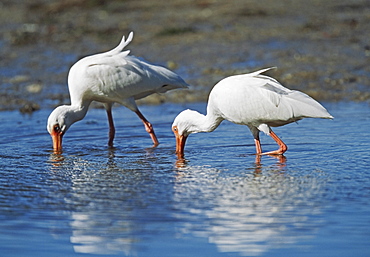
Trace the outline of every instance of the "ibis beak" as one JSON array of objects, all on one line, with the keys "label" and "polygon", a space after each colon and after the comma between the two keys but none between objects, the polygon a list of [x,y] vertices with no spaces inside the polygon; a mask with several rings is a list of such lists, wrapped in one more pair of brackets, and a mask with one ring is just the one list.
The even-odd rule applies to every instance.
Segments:
[{"label": "ibis beak", "polygon": [[184,150],[187,137],[188,136],[180,135],[177,133],[175,133],[176,141],[176,153],[179,159],[183,159],[184,157]]},{"label": "ibis beak", "polygon": [[54,153],[60,153],[62,150],[62,141],[63,133],[59,133],[55,132],[51,134],[52,139],[53,143],[53,147]]}]

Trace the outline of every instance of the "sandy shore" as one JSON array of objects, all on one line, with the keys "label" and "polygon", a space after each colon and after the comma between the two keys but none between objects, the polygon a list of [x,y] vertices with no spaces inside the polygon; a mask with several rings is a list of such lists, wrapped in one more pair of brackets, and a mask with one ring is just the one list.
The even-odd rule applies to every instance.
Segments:
[{"label": "sandy shore", "polygon": [[266,67],[275,66],[279,68],[268,73],[288,88],[301,90],[322,101],[339,101],[343,100],[370,101],[370,41],[370,3],[364,0],[314,1],[275,1],[237,0],[231,1],[211,0],[139,1],[135,0],[119,1],[98,0],[32,1],[8,1],[3,1],[0,7],[1,59],[0,73],[1,77],[0,110],[19,109],[25,112],[69,102],[68,89],[66,83],[69,67],[81,57],[113,48],[120,40],[123,34],[135,31],[134,41],[128,47],[133,55],[143,57],[149,61],[166,66],[176,71],[192,86],[190,90],[173,92],[162,96],[151,96],[139,102],[144,103],[159,103],[164,101],[185,102],[206,100],[211,87],[222,78],[234,74],[244,73]]}]

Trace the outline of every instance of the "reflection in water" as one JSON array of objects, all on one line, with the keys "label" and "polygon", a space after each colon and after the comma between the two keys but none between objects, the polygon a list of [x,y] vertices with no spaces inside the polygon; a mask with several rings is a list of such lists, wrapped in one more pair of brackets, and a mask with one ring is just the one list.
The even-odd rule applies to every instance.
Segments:
[{"label": "reflection in water", "polygon": [[[131,217],[132,213],[127,205],[125,206],[126,197],[117,197],[118,195],[125,196],[124,194],[114,194],[121,186],[117,186],[122,182],[115,172],[120,172],[115,159],[115,149],[109,149],[107,161],[106,165],[100,166],[105,170],[96,170],[96,165],[92,172],[85,168],[85,162],[74,162],[75,169],[79,169],[83,172],[72,181],[72,197],[79,203],[85,202],[84,208],[78,208],[71,216],[72,222],[70,223],[72,230],[72,235],[70,238],[74,251],[78,253],[101,254],[112,254],[123,253],[126,255],[130,255],[134,252],[133,243],[138,240],[133,236],[137,227]],[[99,176],[95,173],[98,172]]]},{"label": "reflection in water", "polygon": [[[286,167],[286,157],[283,155],[267,155],[269,156],[277,159],[278,161],[277,166],[278,164],[278,168],[282,170],[283,169]],[[262,172],[262,167],[261,160],[262,156],[260,155],[256,155],[255,160],[255,173],[257,174]]]},{"label": "reflection in water", "polygon": [[60,152],[60,154],[52,153],[49,158],[50,162],[53,166],[57,167],[62,165],[65,158],[64,157]]},{"label": "reflection in water", "polygon": [[[122,253],[126,255],[132,255],[135,251],[133,248],[133,243],[139,241],[134,235],[141,229],[133,217],[136,214],[135,205],[142,206],[140,196],[131,202],[133,192],[125,189],[125,182],[129,188],[134,189],[133,184],[140,180],[145,181],[146,177],[140,177],[138,173],[132,173],[131,170],[124,170],[118,166],[115,160],[115,150],[112,149],[107,152],[106,158],[97,157],[97,162],[89,161],[84,158],[76,156],[50,155],[51,170],[60,173],[69,174],[70,184],[70,189],[65,198],[65,205],[72,209],[70,216],[70,226],[72,233],[70,240],[76,253],[103,254],[115,254]],[[104,159],[106,163],[97,163]]]},{"label": "reflection in water", "polygon": [[[277,159],[280,167],[282,170],[286,165],[286,157],[283,155],[267,155],[269,156]],[[186,168],[187,164],[189,161],[185,158],[178,158],[175,162],[175,167],[179,169]],[[262,168],[261,161],[262,155],[255,155],[255,173],[259,173],[263,170],[260,169]]]},{"label": "reflection in water", "polygon": [[275,248],[283,248],[304,241],[313,235],[320,224],[318,217],[322,206],[310,205],[309,199],[314,199],[323,193],[323,183],[313,176],[295,177],[285,173],[284,166],[279,162],[272,167],[264,167],[260,164],[256,166],[255,172],[247,172],[243,171],[237,172],[224,171],[208,167],[198,167],[184,166],[179,171],[179,175],[175,187],[176,208],[180,210],[176,215],[178,219],[183,221],[178,228],[179,232],[185,234],[189,233],[201,237],[207,237],[210,243],[216,244],[219,252],[236,252],[242,255],[251,256],[257,256]]},{"label": "reflection in water", "polygon": [[[103,254],[114,254],[122,252],[126,255],[131,255],[133,251],[132,245],[136,240],[132,237],[126,235],[130,234],[134,230],[133,225],[129,220],[123,220],[117,221],[119,224],[111,224],[112,220],[108,217],[99,215],[99,213],[93,213],[89,212],[81,213],[74,212],[71,217],[72,221],[70,224],[72,229],[72,235],[70,238],[74,251],[78,253]],[[107,229],[99,230],[99,228],[105,227]],[[116,227],[121,231],[114,231]],[[123,233],[127,234],[123,237]]]},{"label": "reflection in water", "polygon": [[237,170],[229,166],[219,169],[208,166],[191,166],[191,161],[177,160],[174,171],[167,159],[158,157],[154,151],[141,151],[129,159],[123,157],[121,152],[113,149],[103,153],[99,152],[84,156],[50,155],[51,168],[55,174],[67,174],[70,188],[64,197],[65,205],[70,211],[71,242],[75,252],[94,254],[117,254],[134,255],[138,253],[138,248],[147,242],[148,235],[155,235],[164,231],[173,231],[177,236],[189,234],[194,236],[208,238],[209,243],[216,245],[219,252],[233,252],[241,255],[256,256],[275,248],[291,247],[313,236],[322,221],[318,218],[322,208],[319,201],[309,201],[321,197],[325,183],[317,175],[288,172],[285,156],[275,157],[276,161],[270,166],[265,166],[263,161],[274,157],[265,156],[242,170]]},{"label": "reflection in water", "polygon": [[[136,150],[131,148],[127,150],[130,154],[115,149],[91,151],[87,154],[80,153],[55,155],[51,154],[49,158],[51,176],[55,176],[61,181],[60,177],[65,177],[62,195],[64,208],[68,209],[71,233],[70,240],[75,253],[136,255],[141,244],[150,237],[168,229],[168,221],[175,219],[171,216],[174,173],[171,163],[165,158],[158,158],[154,148]],[[168,166],[168,170],[162,168]]]}]

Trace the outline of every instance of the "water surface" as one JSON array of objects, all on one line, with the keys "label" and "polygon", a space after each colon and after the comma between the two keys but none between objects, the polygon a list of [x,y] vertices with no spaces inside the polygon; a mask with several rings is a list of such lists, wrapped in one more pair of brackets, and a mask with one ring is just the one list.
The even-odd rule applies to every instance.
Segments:
[{"label": "water surface", "polygon": [[[64,152],[58,156],[51,152],[51,140],[46,131],[46,120],[51,110],[43,110],[23,116],[17,112],[1,112],[0,149],[1,162],[0,191],[0,256],[6,256],[179,256],[368,256],[370,249],[370,203],[369,142],[370,108],[367,103],[346,103],[324,104],[336,119],[332,120],[309,119],[274,130],[286,142],[289,148],[283,159],[264,155],[259,161],[253,154],[255,150],[252,136],[246,127],[224,122],[215,132],[190,135],[186,147],[186,162],[178,162],[174,153],[175,143],[170,127],[174,118],[185,107],[204,112],[206,106],[202,104],[166,104],[158,106],[141,106],[142,111],[153,124],[161,145],[151,148],[151,140],[136,115],[123,108],[114,109],[117,132],[114,149],[107,149],[107,124],[105,110],[91,109],[83,121],[74,124],[64,137]],[[263,150],[273,150],[278,146],[267,136],[261,136]]]}]

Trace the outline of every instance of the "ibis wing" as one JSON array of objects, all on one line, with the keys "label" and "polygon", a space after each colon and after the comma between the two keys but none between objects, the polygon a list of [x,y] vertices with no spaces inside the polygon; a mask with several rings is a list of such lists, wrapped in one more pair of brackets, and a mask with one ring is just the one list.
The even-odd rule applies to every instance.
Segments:
[{"label": "ibis wing", "polygon": [[308,117],[317,118],[333,118],[322,105],[308,95],[302,92],[294,90],[290,90],[284,87],[279,84],[269,82],[264,85],[260,88],[261,94],[271,102],[279,109],[280,109],[280,113],[284,113],[291,119],[300,119]]},{"label": "ibis wing", "polygon": [[113,94],[121,97],[122,98],[132,97],[141,92],[150,90],[150,84],[146,82],[145,70],[140,67],[135,66],[125,60],[125,58],[116,58],[116,56],[112,56],[108,58],[105,58],[98,63],[90,64],[87,68],[86,73],[95,81],[99,83],[95,83],[99,90],[105,94]]},{"label": "ibis wing", "polygon": [[275,84],[269,82],[261,86],[260,89],[261,94],[277,107],[278,107],[281,101],[282,97],[288,95],[290,90],[289,91],[285,88],[283,89],[279,87],[276,86],[276,83],[273,83]]},{"label": "ibis wing", "polygon": [[139,99],[154,93],[163,93],[169,90],[177,88],[187,87],[187,85],[183,79],[173,72],[163,67],[151,64],[141,59],[131,56],[121,56],[126,52],[120,53],[122,54],[102,58],[97,62],[91,63],[87,68],[87,75],[99,82],[97,86],[104,92],[110,91],[114,92],[122,97],[134,97],[135,99]]}]

